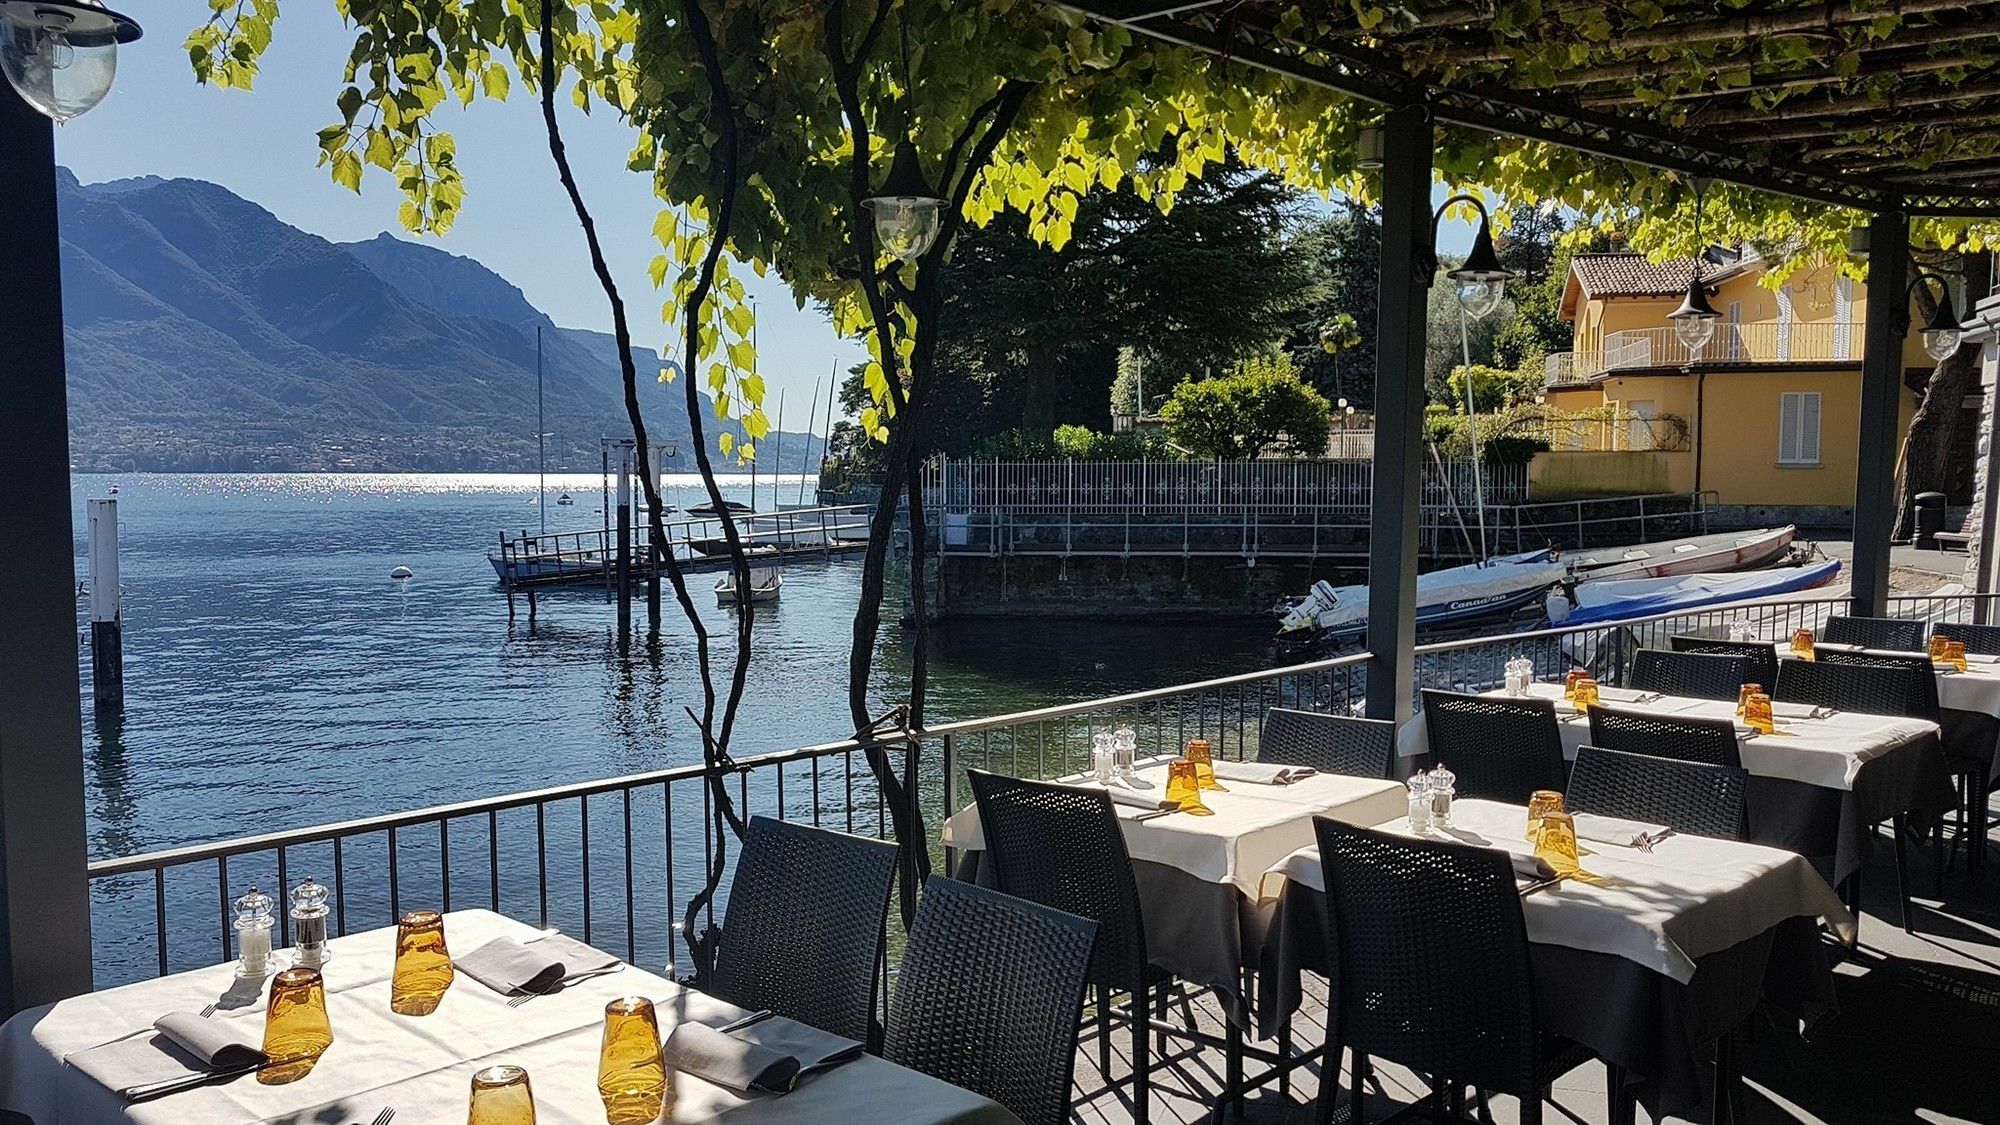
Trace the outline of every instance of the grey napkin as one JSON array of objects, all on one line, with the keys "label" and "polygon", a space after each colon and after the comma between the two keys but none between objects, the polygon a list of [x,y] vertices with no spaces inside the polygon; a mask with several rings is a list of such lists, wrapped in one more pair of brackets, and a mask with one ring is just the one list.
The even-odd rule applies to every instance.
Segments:
[{"label": "grey napkin", "polygon": [[155,1020],[153,1032],[78,1051],[66,1057],[69,1065],[128,1100],[139,1100],[231,1074],[246,1073],[266,1061],[258,1040],[245,1035],[232,1019],[207,1019],[193,1013],[174,1012]]},{"label": "grey napkin", "polygon": [[1171,802],[1121,788],[1108,788],[1106,790],[1114,804],[1149,810],[1159,810],[1179,807],[1179,801]]},{"label": "grey napkin", "polygon": [[1214,765],[1214,773],[1217,779],[1247,783],[1285,786],[1315,775],[1317,771],[1311,767],[1253,762],[1217,761]]},{"label": "grey napkin", "polygon": [[779,1050],[738,1038],[705,1024],[689,1022],[678,1025],[668,1037],[662,1048],[663,1061],[673,1070],[691,1075],[738,1093],[746,1093],[753,1089],[785,1094],[795,1086],[801,1067],[798,1059]]},{"label": "grey napkin", "polygon": [[1553,878],[1558,872],[1546,861],[1531,854],[1509,854],[1516,875],[1530,879],[1544,879]]},{"label": "grey napkin", "polygon": [[548,992],[564,979],[618,965],[617,958],[562,934],[551,934],[526,943],[507,937],[497,938],[453,960],[456,968],[503,995]]},{"label": "grey napkin", "polygon": [[798,1060],[800,1078],[842,1064],[859,1056],[864,1048],[861,1043],[785,1017],[773,1017],[727,1034],[733,1037]]},{"label": "grey napkin", "polygon": [[1578,839],[1621,846],[1631,846],[1638,835],[1654,836],[1664,832],[1666,825],[1595,814],[1579,812],[1572,815]]}]

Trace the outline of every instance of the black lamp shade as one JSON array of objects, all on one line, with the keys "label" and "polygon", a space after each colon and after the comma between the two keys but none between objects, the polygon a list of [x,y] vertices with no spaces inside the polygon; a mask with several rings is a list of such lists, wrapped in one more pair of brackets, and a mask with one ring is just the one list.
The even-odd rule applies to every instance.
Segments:
[{"label": "black lamp shade", "polygon": [[894,150],[891,169],[883,185],[873,198],[886,199],[940,199],[923,176],[920,158],[914,142],[907,138],[898,142]]},{"label": "black lamp shade", "polygon": [[1506,269],[1498,260],[1489,222],[1482,208],[1481,219],[1469,252],[1463,263],[1449,272],[1448,276],[1458,281],[1505,281],[1515,276],[1513,271]]},{"label": "black lamp shade", "polygon": [[1691,275],[1686,295],[1681,305],[1667,316],[1671,319],[1679,320],[1692,319],[1700,319],[1709,320],[1718,319],[1720,315],[1710,304],[1706,292],[1706,288],[1702,283],[1697,272]]}]

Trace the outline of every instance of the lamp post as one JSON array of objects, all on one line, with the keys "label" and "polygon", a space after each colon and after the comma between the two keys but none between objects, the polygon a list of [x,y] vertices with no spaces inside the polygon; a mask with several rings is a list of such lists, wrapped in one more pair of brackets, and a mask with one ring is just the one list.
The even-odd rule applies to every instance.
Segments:
[{"label": "lamp post", "polygon": [[1708,185],[1706,178],[1699,178],[1694,181],[1696,197],[1695,237],[1697,251],[1691,262],[1689,282],[1684,300],[1678,308],[1669,314],[1677,338],[1688,351],[1690,368],[1699,360],[1702,352],[1713,336],[1720,315],[1709,303],[1706,287],[1700,279],[1703,250],[1701,235],[1705,192]]},{"label": "lamp post", "polygon": [[0,94],[0,182],[8,186],[7,206],[0,208],[0,243],[8,247],[8,267],[0,272],[0,302],[9,320],[6,406],[0,410],[0,446],[10,470],[8,487],[0,492],[0,522],[10,528],[16,553],[6,645],[0,647],[0,898],[0,1016],[89,990],[92,984],[78,645],[53,124],[86,112],[110,92],[118,46],[139,37],[139,27],[129,19],[80,0],[0,1],[0,68],[18,97]]},{"label": "lamp post", "polygon": [[1935,282],[1939,291],[1935,305],[1921,333],[1924,349],[1933,360],[1941,362],[1957,350],[1963,335],[1961,322],[1953,307],[1951,291],[1945,279],[1935,273],[1919,269],[1906,287],[1905,298],[1892,313],[1892,325],[1898,339],[1906,337],[1911,325],[1907,302],[1920,285]]},{"label": "lamp post", "polygon": [[1481,320],[1496,310],[1504,295],[1505,282],[1516,275],[1499,263],[1490,227],[1490,216],[1482,200],[1466,193],[1452,196],[1437,208],[1431,225],[1429,246],[1416,262],[1419,282],[1428,287],[1437,272],[1436,233],[1446,211],[1455,203],[1468,203],[1478,210],[1480,221],[1467,258],[1447,274],[1457,283],[1456,299],[1460,310],[1462,355],[1465,372],[1465,393],[1472,453],[1475,500],[1480,535],[1479,558],[1474,561],[1484,564],[1487,540],[1483,488],[1483,472],[1469,348],[1469,320]]}]

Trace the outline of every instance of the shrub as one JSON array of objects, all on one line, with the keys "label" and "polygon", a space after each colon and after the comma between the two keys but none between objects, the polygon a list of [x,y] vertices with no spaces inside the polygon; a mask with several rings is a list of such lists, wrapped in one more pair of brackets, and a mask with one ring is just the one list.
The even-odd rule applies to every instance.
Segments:
[{"label": "shrub", "polygon": [[1320,456],[1326,451],[1330,432],[1329,404],[1324,396],[1302,381],[1289,355],[1279,353],[1243,361],[1227,376],[1179,384],[1161,410],[1173,440],[1196,456],[1226,459],[1249,459],[1271,450],[1301,456]]}]

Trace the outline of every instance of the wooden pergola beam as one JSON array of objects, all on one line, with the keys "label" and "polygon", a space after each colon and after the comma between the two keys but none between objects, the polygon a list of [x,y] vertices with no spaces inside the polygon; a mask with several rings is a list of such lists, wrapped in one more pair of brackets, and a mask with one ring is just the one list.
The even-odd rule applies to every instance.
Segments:
[{"label": "wooden pergola beam", "polygon": [[[1601,48],[1610,51],[1675,47],[1697,42],[1739,41],[1752,42],[1767,37],[1868,24],[1884,16],[1905,17],[1966,9],[1965,0],[1904,0],[1885,8],[1858,8],[1841,0],[1827,0],[1821,3],[1741,15],[1683,22],[1668,19],[1649,26],[1615,33]],[[1443,56],[1455,64],[1508,61],[1516,53],[1498,45],[1449,50]]]},{"label": "wooden pergola beam", "polygon": [[[1753,80],[1742,86],[1690,89],[1666,95],[1668,101],[1704,100],[1714,103],[1725,103],[1763,93],[1828,85],[1851,83],[1869,78],[1934,72],[1962,68],[1991,67],[1991,57],[1959,53],[1954,55],[1903,57],[1867,62],[1854,74],[1841,74],[1829,71],[1810,74],[1796,73]],[[1601,109],[1647,103],[1630,91],[1613,94],[1588,94],[1579,99],[1582,105]],[[1974,38],[2000,37],[2000,27],[1991,32]]]},{"label": "wooden pergola beam", "polygon": [[[1899,91],[1882,100],[1859,96],[1834,98],[1821,102],[1788,103],[1757,112],[1761,119],[1773,121],[1808,121],[1865,114],[1879,114],[1889,125],[1900,124],[1895,116],[1899,110],[1916,106],[1941,105],[2000,96],[2000,80],[1969,82],[1947,89]],[[1974,121],[1990,120],[1988,115],[1968,118]]]},{"label": "wooden pergola beam", "polygon": [[[1993,28],[1986,21],[2000,10],[2000,5],[1974,4],[1966,7],[1967,19],[1950,23],[1934,23],[1921,28],[1899,29],[1892,41],[1864,50],[1864,57],[1892,50],[1901,51],[1943,43],[1960,44],[1967,41],[2000,37],[2000,28]],[[1559,72],[1550,84],[1553,88],[1565,88],[1654,77],[1674,60],[1639,58]],[[1761,64],[1757,59],[1746,58],[1715,65],[1717,73],[1731,73],[1753,69]]]}]

